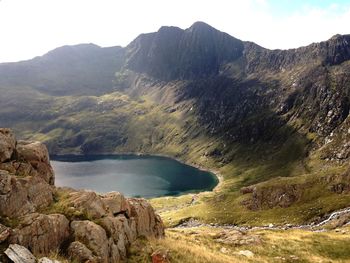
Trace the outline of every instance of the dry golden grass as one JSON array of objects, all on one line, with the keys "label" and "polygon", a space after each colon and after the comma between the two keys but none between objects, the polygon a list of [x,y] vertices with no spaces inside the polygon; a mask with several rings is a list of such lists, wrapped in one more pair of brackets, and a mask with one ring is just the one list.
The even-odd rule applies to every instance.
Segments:
[{"label": "dry golden grass", "polygon": [[[158,240],[151,240],[148,242],[145,240],[136,242],[130,250],[131,256],[128,262],[151,262],[151,255],[153,251],[163,251],[168,253],[170,262],[175,263],[197,263],[256,262],[308,262],[312,263],[317,262],[350,262],[350,227],[342,228],[342,232],[329,231],[320,233],[304,230],[253,230],[246,232],[244,236],[258,236],[261,241],[240,245],[220,242],[218,239],[225,230],[221,228],[214,228],[202,227],[200,228],[176,229],[168,229],[166,232],[166,238]],[[249,258],[238,254],[241,250],[248,250],[254,253],[253,257]]]}]

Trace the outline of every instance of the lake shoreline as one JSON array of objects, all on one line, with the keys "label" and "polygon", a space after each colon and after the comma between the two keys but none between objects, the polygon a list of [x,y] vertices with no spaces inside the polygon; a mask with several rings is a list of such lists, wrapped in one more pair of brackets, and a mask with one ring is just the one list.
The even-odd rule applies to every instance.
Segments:
[{"label": "lake shoreline", "polygon": [[147,156],[152,157],[152,156],[156,157],[160,157],[169,158],[174,160],[182,164],[190,166],[204,172],[208,172],[212,174],[217,179],[217,183],[215,187],[211,190],[207,190],[194,193],[186,193],[178,195],[179,196],[185,195],[188,194],[198,194],[208,192],[215,192],[219,191],[219,190],[222,185],[223,181],[223,177],[218,171],[213,169],[207,168],[203,166],[185,161],[173,156],[164,154],[154,154],[138,152],[116,152],[112,153],[108,152],[108,153],[83,154],[79,153],[74,153],[54,154],[50,155],[50,159],[51,161],[51,157],[58,156],[65,156],[69,155],[76,156],[90,156],[97,155],[95,156],[122,155]]}]

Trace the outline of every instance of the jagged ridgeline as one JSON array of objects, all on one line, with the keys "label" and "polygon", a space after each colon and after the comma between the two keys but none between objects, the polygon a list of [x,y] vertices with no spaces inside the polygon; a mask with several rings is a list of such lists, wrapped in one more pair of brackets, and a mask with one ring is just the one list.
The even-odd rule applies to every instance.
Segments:
[{"label": "jagged ridgeline", "polygon": [[140,35],[126,47],[101,48],[92,44],[62,47],[28,61],[0,64],[0,126],[12,127],[22,138],[44,141],[51,153],[104,153],[135,152],[165,154],[219,171],[225,178],[218,190],[198,205],[178,212],[172,218],[180,219],[189,215],[208,221],[255,224],[275,222],[303,222],[313,220],[335,209],[347,206],[350,200],[347,167],[350,154],[350,35],[337,35],[326,41],[295,49],[285,50],[268,50],[254,43],[239,40],[204,23],[198,22],[185,30],[174,27],[161,27],[158,32]]}]

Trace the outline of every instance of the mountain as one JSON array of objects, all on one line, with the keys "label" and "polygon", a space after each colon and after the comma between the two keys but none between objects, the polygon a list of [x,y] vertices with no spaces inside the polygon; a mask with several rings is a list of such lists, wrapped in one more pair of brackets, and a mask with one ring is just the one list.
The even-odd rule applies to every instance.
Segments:
[{"label": "mountain", "polygon": [[226,62],[233,61],[242,56],[243,48],[243,42],[215,29],[208,25],[202,22],[197,22],[189,28],[184,30],[174,27],[161,27],[158,32],[139,36],[126,47],[127,51],[126,58],[126,67],[138,72],[143,72],[155,77],[165,80],[196,78],[218,75],[220,66]]},{"label": "mountain", "polygon": [[197,205],[180,209],[169,209],[165,214],[171,221],[166,223],[172,225],[188,217],[193,217],[209,222],[244,224],[297,223],[316,221],[332,211],[347,206],[350,201],[348,175],[350,151],[350,35],[336,35],[326,41],[291,50],[269,50],[251,42],[241,41],[202,22],[197,22],[189,28],[163,27],[156,32],[140,35],[126,47],[101,48],[91,44],[58,48],[41,57],[24,62],[0,64],[0,125],[12,128],[25,139],[37,139],[45,142],[51,153],[81,153],[86,154],[132,152],[170,155],[191,164],[218,171],[225,178],[217,191],[204,196]]},{"label": "mountain", "polygon": [[41,92],[53,95],[73,95],[96,94],[101,94],[111,90],[115,72],[121,68],[125,51],[120,47],[102,48],[93,44],[82,44],[74,46],[64,46],[49,52],[41,57],[37,57],[31,60],[14,63],[5,63],[0,65],[0,85],[4,87],[8,86],[25,87],[29,86]]}]

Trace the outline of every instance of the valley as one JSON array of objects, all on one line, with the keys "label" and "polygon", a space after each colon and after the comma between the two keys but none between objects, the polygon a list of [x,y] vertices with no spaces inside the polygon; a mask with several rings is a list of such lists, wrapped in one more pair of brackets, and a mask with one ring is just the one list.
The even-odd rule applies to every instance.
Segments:
[{"label": "valley", "polygon": [[[237,39],[202,22],[197,22],[185,30],[175,27],[162,27],[157,32],[140,35],[126,47],[102,48],[91,44],[62,47],[29,61],[0,64],[0,125],[14,130],[20,139],[43,141],[51,154],[110,154],[137,153],[169,156],[193,166],[213,171],[222,177],[222,182],[212,191],[200,192],[192,204],[193,193],[174,197],[160,197],[149,200],[168,228],[165,240],[153,240],[151,246],[169,251],[176,262],[190,262],[188,255],[199,257],[204,246],[208,254],[202,262],[242,262],[317,262],[337,260],[345,262],[350,259],[347,249],[349,242],[349,226],[345,226],[349,218],[323,232],[300,229],[249,229],[255,226],[269,226],[301,225],[320,222],[334,211],[350,206],[350,35],[336,35],[326,41],[291,50],[268,50],[254,43]],[[233,230],[232,236],[252,236],[252,243],[218,242],[226,237],[224,224],[250,228],[246,231]],[[131,255],[131,262],[141,262],[149,253],[137,252]],[[179,228],[181,223],[194,219],[204,225]],[[236,254],[244,250],[254,251],[255,257]],[[211,223],[219,228],[209,227]]]}]

